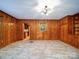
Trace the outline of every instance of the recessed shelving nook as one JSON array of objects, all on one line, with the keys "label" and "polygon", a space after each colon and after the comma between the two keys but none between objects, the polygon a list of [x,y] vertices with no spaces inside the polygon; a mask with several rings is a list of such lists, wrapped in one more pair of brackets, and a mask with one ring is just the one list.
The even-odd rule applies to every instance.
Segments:
[{"label": "recessed shelving nook", "polygon": [[74,15],[73,24],[74,24],[73,29],[74,27],[74,33],[75,35],[79,35],[79,14],[75,14],[77,15]]}]

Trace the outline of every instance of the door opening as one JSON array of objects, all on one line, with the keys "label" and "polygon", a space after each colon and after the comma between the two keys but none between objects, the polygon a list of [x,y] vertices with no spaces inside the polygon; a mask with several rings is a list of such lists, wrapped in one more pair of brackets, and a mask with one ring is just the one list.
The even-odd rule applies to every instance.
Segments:
[{"label": "door opening", "polygon": [[29,25],[24,23],[24,40],[29,40],[30,38],[30,29]]}]

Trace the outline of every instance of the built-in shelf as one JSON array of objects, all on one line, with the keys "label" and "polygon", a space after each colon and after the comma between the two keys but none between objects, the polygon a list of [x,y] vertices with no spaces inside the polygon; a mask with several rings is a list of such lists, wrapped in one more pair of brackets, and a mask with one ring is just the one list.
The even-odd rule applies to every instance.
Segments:
[{"label": "built-in shelf", "polygon": [[74,23],[73,29],[74,27],[74,33],[75,35],[79,35],[79,16],[75,15],[77,16],[74,16],[73,25]]}]

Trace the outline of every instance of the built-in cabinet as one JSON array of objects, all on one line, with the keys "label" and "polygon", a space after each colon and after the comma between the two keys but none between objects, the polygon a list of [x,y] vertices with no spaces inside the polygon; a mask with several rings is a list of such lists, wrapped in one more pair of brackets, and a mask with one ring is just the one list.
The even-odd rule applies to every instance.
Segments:
[{"label": "built-in cabinet", "polygon": [[79,48],[79,14],[75,14],[77,15],[67,16],[65,17],[60,20],[59,19],[60,30],[59,28],[60,31],[60,35],[61,33],[60,38],[60,39],[66,43],[67,43],[75,47]]},{"label": "built-in cabinet", "polygon": [[73,24],[75,25],[73,27],[74,31],[74,35],[78,35],[79,37],[79,14],[77,15],[78,14],[74,15]]}]

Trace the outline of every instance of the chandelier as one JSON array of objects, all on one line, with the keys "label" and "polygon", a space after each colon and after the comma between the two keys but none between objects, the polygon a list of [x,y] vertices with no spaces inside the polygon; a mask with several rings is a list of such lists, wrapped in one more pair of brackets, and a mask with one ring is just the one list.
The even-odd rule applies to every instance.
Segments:
[{"label": "chandelier", "polygon": [[47,5],[46,4],[41,12],[45,15],[47,15],[48,11],[49,10]]},{"label": "chandelier", "polygon": [[60,0],[38,0],[38,4],[35,8],[35,9],[37,12],[42,14],[43,15],[48,15],[54,11],[54,8],[60,4]]}]

